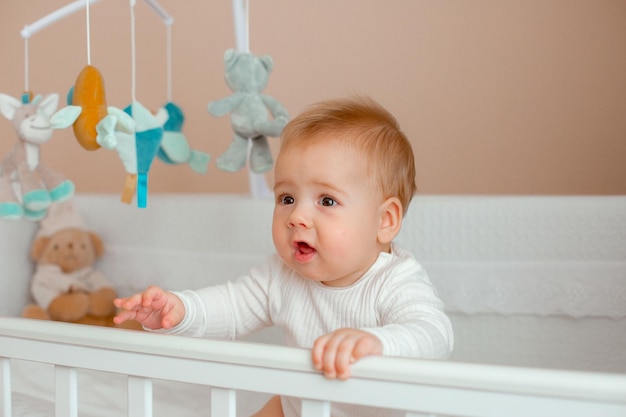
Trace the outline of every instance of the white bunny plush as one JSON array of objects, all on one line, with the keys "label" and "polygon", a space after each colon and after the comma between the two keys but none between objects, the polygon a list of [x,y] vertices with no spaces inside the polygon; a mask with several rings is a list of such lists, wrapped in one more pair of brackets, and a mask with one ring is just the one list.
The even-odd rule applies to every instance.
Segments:
[{"label": "white bunny plush", "polygon": [[0,218],[7,219],[25,218],[35,221],[40,220],[46,215],[47,209],[52,202],[61,202],[70,198],[74,192],[74,184],[63,175],[48,168],[40,162],[40,145],[51,139],[54,130],[69,127],[79,115],[80,108],[64,108],[58,118],[54,114],[60,98],[57,94],[51,94],[44,97],[37,96],[30,101],[24,102],[0,92],[0,113],[12,123],[19,139],[13,148],[0,163]]}]

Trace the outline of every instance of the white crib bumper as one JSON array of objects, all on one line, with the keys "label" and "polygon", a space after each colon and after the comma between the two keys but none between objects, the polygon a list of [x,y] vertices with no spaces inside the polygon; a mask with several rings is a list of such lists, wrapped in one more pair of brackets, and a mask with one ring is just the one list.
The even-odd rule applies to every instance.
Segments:
[{"label": "white crib bumper", "polygon": [[608,317],[614,319],[626,318],[626,262],[613,261],[599,262],[569,262],[466,262],[424,263],[428,273],[450,312],[466,314],[523,314],[544,316],[553,315],[563,315],[576,318],[587,317]]}]

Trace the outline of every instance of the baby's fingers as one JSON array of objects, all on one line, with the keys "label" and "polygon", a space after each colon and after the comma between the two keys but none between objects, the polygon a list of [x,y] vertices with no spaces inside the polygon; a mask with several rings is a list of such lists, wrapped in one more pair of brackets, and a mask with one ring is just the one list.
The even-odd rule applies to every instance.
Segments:
[{"label": "baby's fingers", "polygon": [[142,298],[141,302],[142,306],[147,307],[151,307],[155,309],[162,308],[167,302],[167,297],[164,296],[164,292],[161,288],[154,286],[150,286],[141,294]]},{"label": "baby's fingers", "polygon": [[121,308],[125,310],[131,310],[141,305],[142,299],[141,294],[135,294],[131,296],[126,298],[117,298],[114,300],[114,304],[117,308]]},{"label": "baby's fingers", "polygon": [[136,311],[132,310],[126,310],[119,312],[113,319],[114,323],[116,324],[120,324],[128,320],[132,320],[136,318]]},{"label": "baby's fingers", "polygon": [[355,344],[357,341],[355,337],[351,335],[346,335],[341,341],[337,347],[334,363],[335,370],[338,378],[342,380],[348,379],[351,375],[350,369],[351,365],[355,362],[354,351]]},{"label": "baby's fingers", "polygon": [[312,358],[314,367],[318,370],[322,370],[323,361],[323,357],[327,342],[330,338],[330,334],[325,335],[321,336],[314,342],[314,345],[312,351]]},{"label": "baby's fingers", "polygon": [[355,329],[340,329],[329,334],[322,336],[316,340],[312,350],[313,361],[315,368],[323,372],[325,376],[330,379],[338,378],[343,380],[348,379],[351,375],[351,365],[360,358],[370,355],[378,355],[382,354],[382,344],[378,338],[371,334]]},{"label": "baby's fingers", "polygon": [[336,362],[337,361],[338,349],[345,337],[343,331],[336,331],[332,333],[322,336],[316,340],[313,350],[313,362],[316,369],[321,370],[326,378],[333,379],[338,376]]}]

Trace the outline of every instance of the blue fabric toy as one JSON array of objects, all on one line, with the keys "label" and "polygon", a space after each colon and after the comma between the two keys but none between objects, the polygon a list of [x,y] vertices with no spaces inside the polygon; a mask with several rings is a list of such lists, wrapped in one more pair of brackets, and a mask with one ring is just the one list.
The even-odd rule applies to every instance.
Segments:
[{"label": "blue fabric toy", "polygon": [[[127,176],[122,198],[122,202],[129,203],[136,192],[137,198],[137,205],[141,208],[147,207],[148,173],[152,163],[158,151],[163,135],[163,128],[161,122],[139,102],[135,101],[124,109],[124,113],[131,117],[137,123],[133,133],[117,130],[111,135],[112,126],[99,125],[98,142],[104,148],[116,150],[127,172]],[[117,118],[123,118],[120,113]]]},{"label": "blue fabric toy", "polygon": [[157,111],[156,117],[163,123],[163,138],[159,149],[157,155],[159,159],[168,164],[188,164],[192,170],[198,173],[203,174],[207,172],[207,166],[210,160],[210,155],[191,149],[186,138],[182,132],[182,128],[184,121],[184,115],[182,109],[177,105],[170,101]]}]

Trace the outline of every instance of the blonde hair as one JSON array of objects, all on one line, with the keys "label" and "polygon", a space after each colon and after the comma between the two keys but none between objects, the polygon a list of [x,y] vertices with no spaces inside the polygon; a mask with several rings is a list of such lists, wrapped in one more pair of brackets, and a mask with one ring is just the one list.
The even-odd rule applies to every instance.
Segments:
[{"label": "blonde hair", "polygon": [[384,198],[398,197],[405,213],[413,196],[416,192],[414,155],[409,141],[401,130],[395,117],[371,98],[359,96],[354,98],[323,101],[311,106],[288,123],[281,133],[281,149],[308,146],[328,141],[348,145],[359,151],[368,161],[368,174],[371,185],[380,189]]}]

